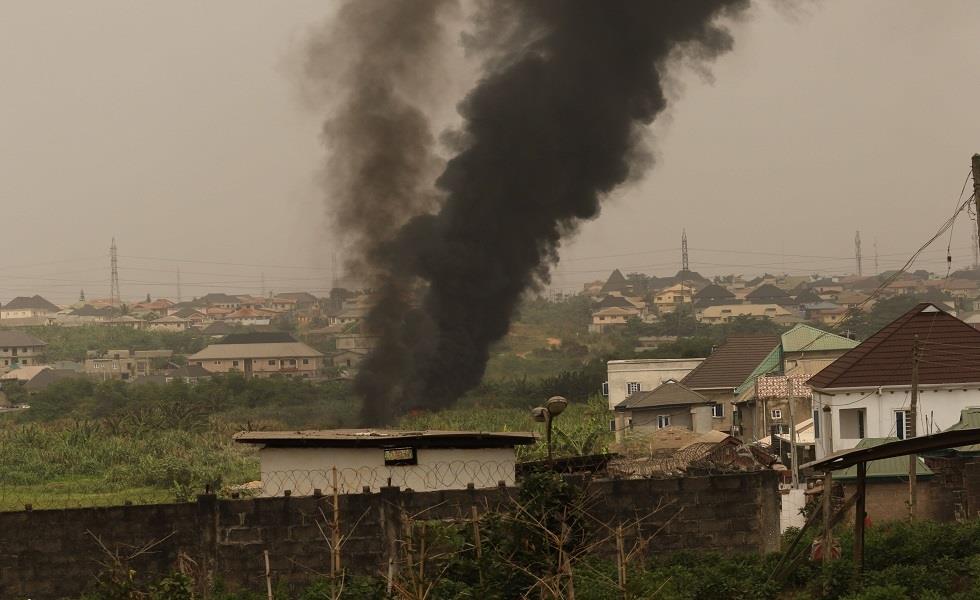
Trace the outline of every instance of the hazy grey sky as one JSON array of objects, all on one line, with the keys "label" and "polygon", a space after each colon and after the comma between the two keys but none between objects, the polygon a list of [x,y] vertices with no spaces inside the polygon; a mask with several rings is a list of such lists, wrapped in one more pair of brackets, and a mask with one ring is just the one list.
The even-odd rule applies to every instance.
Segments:
[{"label": "hazy grey sky", "polygon": [[[108,295],[108,242],[118,239],[123,297],[175,296],[176,267],[180,265],[184,297],[220,290],[259,293],[263,272],[267,290],[308,289],[323,293],[329,288],[333,239],[315,174],[324,156],[318,136],[322,117],[302,102],[292,65],[308,32],[329,15],[333,4],[315,0],[172,2],[0,0],[0,303],[20,294],[40,292],[61,303],[75,299],[81,287],[91,297]],[[862,230],[866,271],[872,271],[875,238],[882,269],[897,266],[949,216],[975,151],[980,151],[980,1],[828,0],[787,11],[759,2],[746,20],[735,25],[736,49],[712,66],[713,82],[679,68],[672,108],[650,133],[658,164],[640,181],[610,198],[599,220],[585,224],[577,238],[566,246],[555,286],[575,287],[616,267],[665,274],[678,269],[680,229],[688,229],[692,267],[703,273],[781,271],[853,271],[853,232]],[[968,219],[960,220],[953,239],[954,265],[972,262]],[[943,270],[945,239],[921,262],[926,269]],[[446,82],[446,105],[455,102],[471,73]]]}]

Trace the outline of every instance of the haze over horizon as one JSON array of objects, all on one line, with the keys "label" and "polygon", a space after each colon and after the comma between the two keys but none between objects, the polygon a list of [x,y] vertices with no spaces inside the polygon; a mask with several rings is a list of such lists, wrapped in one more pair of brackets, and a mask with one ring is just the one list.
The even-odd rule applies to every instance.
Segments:
[{"label": "haze over horizon", "polygon": [[[178,265],[185,299],[212,291],[310,290],[324,295],[331,285],[334,256],[342,260],[316,179],[325,154],[319,138],[323,116],[304,104],[292,63],[310,31],[333,10],[311,0],[272,5],[256,2],[133,4],[115,0],[59,5],[5,1],[0,28],[0,71],[6,90],[0,108],[0,184],[4,221],[0,249],[9,260],[0,270],[0,301],[37,292],[56,302],[71,302],[82,288],[91,299],[108,295],[108,245],[117,238],[123,297],[175,296]],[[553,286],[573,290],[616,269],[666,275],[680,268],[680,230],[687,229],[692,269],[704,274],[782,272],[854,272],[853,232],[861,230],[865,273],[872,272],[876,239],[881,269],[897,267],[949,217],[975,152],[980,151],[980,118],[973,104],[980,91],[980,53],[976,52],[980,5],[966,0],[941,3],[827,0],[788,11],[758,2],[748,18],[732,26],[736,49],[711,64],[711,82],[696,72],[678,68],[671,106],[655,127],[656,168],[606,201],[603,214],[565,244]],[[954,268],[972,263],[971,222],[963,215],[957,223],[951,243]],[[944,272],[947,239],[943,237],[912,267]],[[458,100],[468,74],[460,71],[447,85],[446,107]]]}]

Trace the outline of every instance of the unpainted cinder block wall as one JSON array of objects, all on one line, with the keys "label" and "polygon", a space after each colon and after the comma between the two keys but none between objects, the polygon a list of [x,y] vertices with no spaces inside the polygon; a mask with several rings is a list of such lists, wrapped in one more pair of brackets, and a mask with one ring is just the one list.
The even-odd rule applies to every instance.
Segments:
[{"label": "unpainted cinder block wall", "polygon": [[[196,503],[0,513],[0,598],[46,600],[75,596],[91,587],[114,555],[141,577],[158,578],[173,571],[179,560],[224,582],[229,589],[265,590],[265,552],[273,579],[298,587],[329,573],[331,525],[334,517],[333,497],[286,497],[228,500],[202,495]],[[687,550],[714,550],[730,552],[771,552],[779,546],[779,501],[776,472],[761,472],[663,479],[591,481],[586,488],[592,515],[613,527],[624,523],[627,547],[642,543],[647,553]],[[423,519],[468,521],[475,505],[479,513],[512,510],[518,488],[422,492],[383,487],[380,492],[338,496],[339,522],[345,540],[341,554],[342,567],[355,573],[383,575],[390,561],[397,561],[404,514]],[[597,547],[597,552],[612,555],[616,549],[612,538]]]}]

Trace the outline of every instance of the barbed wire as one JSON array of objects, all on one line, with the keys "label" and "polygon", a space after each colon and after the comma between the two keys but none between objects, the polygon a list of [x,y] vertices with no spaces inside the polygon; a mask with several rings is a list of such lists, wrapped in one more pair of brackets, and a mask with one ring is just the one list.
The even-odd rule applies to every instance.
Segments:
[{"label": "barbed wire", "polygon": [[238,493],[266,496],[277,496],[282,495],[305,496],[334,493],[349,494],[379,491],[383,487],[396,487],[418,491],[431,491],[451,489],[465,489],[471,485],[475,488],[489,488],[501,485],[512,486],[516,483],[516,461],[471,461],[441,462],[413,465],[398,465],[354,468],[332,467],[324,469],[262,471],[260,485],[248,484],[239,487]]}]

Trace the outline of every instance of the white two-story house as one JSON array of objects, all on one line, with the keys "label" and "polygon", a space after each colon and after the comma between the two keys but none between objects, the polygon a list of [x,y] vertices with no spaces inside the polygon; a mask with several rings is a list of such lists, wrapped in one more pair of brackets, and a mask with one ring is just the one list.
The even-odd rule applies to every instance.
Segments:
[{"label": "white two-story house", "polygon": [[930,303],[921,303],[846,353],[808,380],[813,390],[814,432],[818,459],[836,451],[854,448],[864,438],[906,437],[911,435],[910,409],[914,352],[917,347],[918,391],[916,435],[925,435],[942,431],[957,423],[963,409],[980,406],[980,331]]}]

